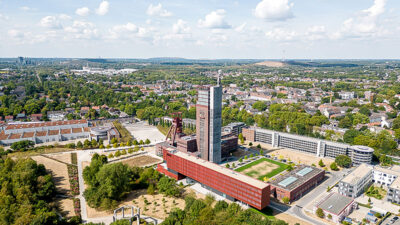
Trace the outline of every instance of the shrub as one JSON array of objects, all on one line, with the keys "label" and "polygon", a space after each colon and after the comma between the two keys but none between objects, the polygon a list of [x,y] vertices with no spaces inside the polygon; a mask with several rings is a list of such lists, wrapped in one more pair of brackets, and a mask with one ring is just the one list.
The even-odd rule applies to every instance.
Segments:
[{"label": "shrub", "polygon": [[325,216],[325,215],[322,209],[320,208],[319,207],[316,211],[316,215],[321,218],[324,218]]},{"label": "shrub", "polygon": [[114,156],[111,152],[108,156],[108,158],[114,158]]},{"label": "shrub", "polygon": [[285,197],[282,198],[282,202],[286,204],[288,204],[290,200],[289,198],[285,196]]},{"label": "shrub", "polygon": [[119,149],[117,152],[116,150],[115,157],[120,157],[121,155],[121,153]]},{"label": "shrub", "polygon": [[133,153],[133,149],[131,148],[129,148],[128,151],[129,154]]},{"label": "shrub", "polygon": [[325,165],[322,160],[323,159],[321,159],[318,164],[319,164],[320,167],[324,167]]},{"label": "shrub", "polygon": [[336,171],[340,169],[338,168],[336,163],[334,162],[330,164],[330,169]]},{"label": "shrub", "polygon": [[127,153],[125,149],[123,151],[122,149],[121,155],[126,155]]}]

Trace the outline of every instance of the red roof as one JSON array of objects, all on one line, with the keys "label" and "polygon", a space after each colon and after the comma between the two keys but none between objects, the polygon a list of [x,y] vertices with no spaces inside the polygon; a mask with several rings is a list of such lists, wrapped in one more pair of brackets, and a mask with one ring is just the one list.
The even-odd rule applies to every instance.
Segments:
[{"label": "red roof", "polygon": [[75,133],[81,133],[82,132],[82,128],[72,128],[72,132]]},{"label": "red roof", "polygon": [[83,124],[87,123],[87,120],[70,120],[68,121],[57,121],[51,122],[33,123],[15,124],[8,125],[6,129],[6,130],[21,129],[31,128],[40,127],[59,126],[64,125],[79,124]]},{"label": "red roof", "polygon": [[13,133],[15,134],[11,134],[8,139],[17,139],[21,138],[22,134],[20,133]]},{"label": "red roof", "polygon": [[47,135],[47,131],[38,131],[37,133],[36,131],[36,136],[46,136]]},{"label": "red roof", "polygon": [[49,130],[48,133],[48,135],[58,135],[59,134],[59,130]]},{"label": "red roof", "polygon": [[70,134],[71,133],[71,129],[61,129],[61,134]]},{"label": "red roof", "polygon": [[26,132],[23,134],[23,138],[27,138],[34,137],[34,133],[36,132]]}]

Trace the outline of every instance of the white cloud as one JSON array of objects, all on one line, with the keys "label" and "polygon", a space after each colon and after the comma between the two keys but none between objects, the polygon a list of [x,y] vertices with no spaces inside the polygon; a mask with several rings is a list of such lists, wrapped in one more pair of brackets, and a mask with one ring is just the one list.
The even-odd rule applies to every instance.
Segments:
[{"label": "white cloud", "polygon": [[93,23],[82,21],[75,20],[71,26],[65,27],[64,31],[68,33],[72,34],[72,37],[78,39],[94,39],[99,37],[99,33],[98,30]]},{"label": "white cloud", "polygon": [[12,29],[8,31],[8,35],[12,38],[16,38],[20,39],[24,37],[24,33],[20,31],[15,29]]},{"label": "white cloud", "polygon": [[174,24],[173,25],[173,33],[178,34],[182,34],[189,33],[191,30],[189,26],[188,26],[186,21],[180,19]]},{"label": "white cloud", "polygon": [[291,41],[295,39],[295,38],[299,36],[299,34],[295,31],[288,31],[280,28],[276,28],[271,31],[266,32],[265,35],[270,39],[278,41]]},{"label": "white cloud", "polygon": [[244,23],[240,25],[235,28],[235,32],[236,31],[240,33],[244,32],[244,30],[247,25],[247,23]]},{"label": "white cloud", "polygon": [[109,30],[109,36],[106,37],[109,39],[129,39],[137,37],[143,38],[147,38],[148,37],[151,30],[151,28],[149,29],[135,25],[135,24],[129,22],[126,24],[120,25],[116,25]]},{"label": "white cloud", "polygon": [[86,16],[90,13],[90,9],[87,7],[84,7],[76,9],[75,13],[80,16]]},{"label": "white cloud", "polygon": [[262,0],[262,1],[258,3],[254,11],[254,15],[259,18],[271,21],[283,21],[293,17],[291,10],[293,6],[293,3],[289,3],[289,0]]},{"label": "white cloud", "polygon": [[28,11],[33,10],[31,8],[27,6],[24,6],[19,8],[23,11]]},{"label": "white cloud", "polygon": [[54,29],[58,29],[62,28],[62,26],[59,20],[56,16],[45,16],[47,17],[43,17],[40,22],[40,25],[43,27]]},{"label": "white cloud", "polygon": [[8,20],[9,18],[9,17],[2,14],[0,14],[0,21],[4,20]]},{"label": "white cloud", "polygon": [[160,3],[156,5],[150,4],[148,8],[146,13],[150,16],[154,16],[167,17],[172,16],[172,13],[163,8],[161,3]]},{"label": "white cloud", "polygon": [[333,34],[332,38],[336,39],[346,37],[362,37],[375,36],[380,35],[386,32],[383,28],[379,27],[379,18],[385,11],[386,0],[374,0],[373,4],[370,8],[363,10],[356,15],[345,20],[342,25],[341,29]]},{"label": "white cloud", "polygon": [[312,41],[321,40],[326,38],[326,31],[325,26],[320,25],[316,25],[308,28],[306,33],[305,34],[305,38],[308,40]]},{"label": "white cloud", "polygon": [[107,1],[102,1],[99,6],[96,10],[96,12],[97,14],[102,16],[107,14],[109,10],[109,2]]},{"label": "white cloud", "polygon": [[200,19],[198,22],[199,26],[201,27],[213,29],[226,29],[231,28],[231,24],[230,26],[225,20],[225,16],[226,12],[224,9],[219,9],[217,10],[212,12],[206,15],[204,20]]},{"label": "white cloud", "polygon": [[59,19],[64,20],[68,20],[72,19],[72,17],[68,15],[64,14],[60,14],[58,17]]}]

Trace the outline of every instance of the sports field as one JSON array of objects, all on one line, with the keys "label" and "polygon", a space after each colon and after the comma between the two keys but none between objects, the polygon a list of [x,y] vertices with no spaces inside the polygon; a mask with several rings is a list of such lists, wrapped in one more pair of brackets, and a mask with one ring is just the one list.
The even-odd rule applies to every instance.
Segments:
[{"label": "sports field", "polygon": [[264,177],[270,178],[278,174],[287,169],[287,165],[283,163],[279,162],[266,158],[262,158],[255,161],[241,167],[240,167],[234,171],[245,173],[244,174],[257,179],[262,180],[264,179]]}]

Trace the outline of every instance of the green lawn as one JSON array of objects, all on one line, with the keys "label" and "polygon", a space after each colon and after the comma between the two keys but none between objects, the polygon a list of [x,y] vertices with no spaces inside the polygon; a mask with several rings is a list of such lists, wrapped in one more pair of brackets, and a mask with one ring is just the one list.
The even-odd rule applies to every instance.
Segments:
[{"label": "green lawn", "polygon": [[[262,162],[266,161],[270,163],[278,165],[279,167],[275,169],[270,172],[259,177],[258,178],[259,180],[263,180],[264,177],[270,178],[278,174],[287,169],[288,165],[283,163],[266,158],[262,158],[243,166],[236,169],[235,171],[240,172],[241,172],[258,164]],[[251,172],[246,173],[246,175],[250,176],[254,175],[253,171],[249,171]]]},{"label": "green lawn", "polygon": [[273,220],[276,218],[273,215],[273,209],[269,207],[268,207],[264,208],[264,209],[260,211],[260,210],[254,208],[250,208],[250,210],[265,217],[269,219]]}]

